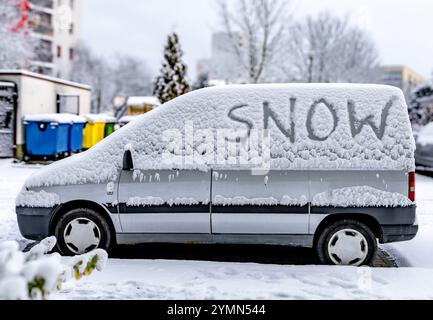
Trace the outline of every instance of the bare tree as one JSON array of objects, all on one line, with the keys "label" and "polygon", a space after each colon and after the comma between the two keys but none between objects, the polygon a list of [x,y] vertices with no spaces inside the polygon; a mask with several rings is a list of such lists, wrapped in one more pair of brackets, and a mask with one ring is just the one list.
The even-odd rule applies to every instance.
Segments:
[{"label": "bare tree", "polygon": [[13,69],[25,67],[28,65],[29,60],[33,57],[34,49],[34,41],[29,34],[29,28],[26,20],[22,16],[20,9],[21,0],[0,0],[0,69]]},{"label": "bare tree", "polygon": [[114,79],[114,70],[106,60],[94,54],[90,48],[82,42],[78,47],[73,64],[71,80],[86,84],[92,87],[92,112],[98,113],[111,108],[111,101],[115,94],[113,77]]},{"label": "bare tree", "polygon": [[227,0],[219,0],[220,15],[224,28],[224,32],[227,33],[229,41],[229,50],[233,52],[236,59],[242,75],[242,81],[250,83],[256,83],[262,80],[267,72],[271,71],[271,65],[279,51],[283,32],[288,21],[288,0],[236,0],[234,7],[229,7]]},{"label": "bare tree", "polygon": [[143,60],[129,56],[117,55],[116,59],[117,63],[115,67],[115,74],[114,83],[116,95],[131,96],[140,96],[151,95],[153,87],[152,78],[146,64],[145,64]]},{"label": "bare tree", "polygon": [[305,82],[364,82],[373,80],[378,63],[378,54],[375,45],[366,32],[355,26],[351,26],[347,18],[341,19],[328,13],[321,13],[316,17],[310,16],[290,27],[287,39],[287,55],[285,59],[286,63],[282,63],[286,73],[286,80]]},{"label": "bare tree", "polygon": [[77,53],[73,62],[71,80],[86,84],[92,86],[92,111],[98,113],[112,109],[112,100],[116,95],[131,96],[139,96],[152,94],[152,85],[151,78],[146,65],[142,60],[133,57],[117,54],[113,62],[97,55],[86,44],[82,43],[78,45]]}]

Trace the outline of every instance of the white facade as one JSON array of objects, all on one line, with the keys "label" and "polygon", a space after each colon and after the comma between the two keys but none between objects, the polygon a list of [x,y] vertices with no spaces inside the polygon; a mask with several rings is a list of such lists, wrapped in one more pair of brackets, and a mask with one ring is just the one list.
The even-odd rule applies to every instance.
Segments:
[{"label": "white facade", "polygon": [[32,30],[32,37],[38,39],[39,44],[36,50],[36,58],[30,64],[32,70],[42,74],[66,79],[70,78],[72,63],[75,53],[75,49],[80,33],[80,20],[81,0],[29,0],[29,6],[30,10],[29,17],[29,23]]}]

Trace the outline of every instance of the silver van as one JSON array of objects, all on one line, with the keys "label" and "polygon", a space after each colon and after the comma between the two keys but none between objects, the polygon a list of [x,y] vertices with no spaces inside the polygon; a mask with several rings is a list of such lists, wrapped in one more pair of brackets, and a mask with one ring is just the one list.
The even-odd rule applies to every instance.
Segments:
[{"label": "silver van", "polygon": [[409,240],[415,237],[418,227],[416,219],[414,141],[403,95],[399,89],[387,86],[336,84],[281,84],[277,85],[242,85],[215,87],[191,92],[172,101],[130,123],[88,151],[45,167],[29,178],[16,200],[16,209],[20,230],[24,237],[35,240],[54,234],[58,239],[58,249],[65,255],[81,254],[98,247],[109,249],[115,244],[160,243],[214,243],[288,245],[314,248],[323,264],[358,266],[371,263],[375,255],[378,241],[384,243]]}]

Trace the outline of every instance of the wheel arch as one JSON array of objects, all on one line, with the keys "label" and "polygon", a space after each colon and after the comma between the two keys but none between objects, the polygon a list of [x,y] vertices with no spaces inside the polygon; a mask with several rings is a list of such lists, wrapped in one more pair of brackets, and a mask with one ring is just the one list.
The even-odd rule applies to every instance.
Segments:
[{"label": "wheel arch", "polygon": [[373,233],[375,237],[381,240],[383,236],[382,229],[378,220],[374,217],[368,214],[360,213],[334,213],[336,214],[331,214],[321,221],[315,232],[314,237],[314,245],[316,245],[319,237],[326,227],[333,223],[344,220],[354,220],[362,223],[369,227]]},{"label": "wheel arch", "polygon": [[116,231],[112,220],[107,210],[101,205],[95,202],[86,200],[74,200],[76,201],[71,201],[60,205],[56,210],[50,221],[49,228],[50,235],[54,234],[54,230],[57,223],[63,215],[71,210],[80,208],[84,208],[93,210],[97,212],[102,215],[108,224],[110,228],[110,232],[111,232],[114,243],[117,243],[116,235]]}]

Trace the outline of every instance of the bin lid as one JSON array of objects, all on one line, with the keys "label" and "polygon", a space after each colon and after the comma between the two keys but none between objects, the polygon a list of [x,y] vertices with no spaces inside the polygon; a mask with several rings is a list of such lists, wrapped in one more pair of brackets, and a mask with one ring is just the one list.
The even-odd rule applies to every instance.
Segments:
[{"label": "bin lid", "polygon": [[84,117],[71,114],[61,113],[63,114],[41,114],[29,115],[25,115],[23,119],[24,121],[33,122],[48,122],[65,124],[80,123],[86,123],[86,119]]},{"label": "bin lid", "polygon": [[138,118],[139,117],[141,116],[125,116],[119,119],[119,123],[129,123],[134,120]]},{"label": "bin lid", "polygon": [[84,116],[88,122],[93,123],[116,123],[117,121],[118,120],[114,117],[106,114],[86,114]]}]

